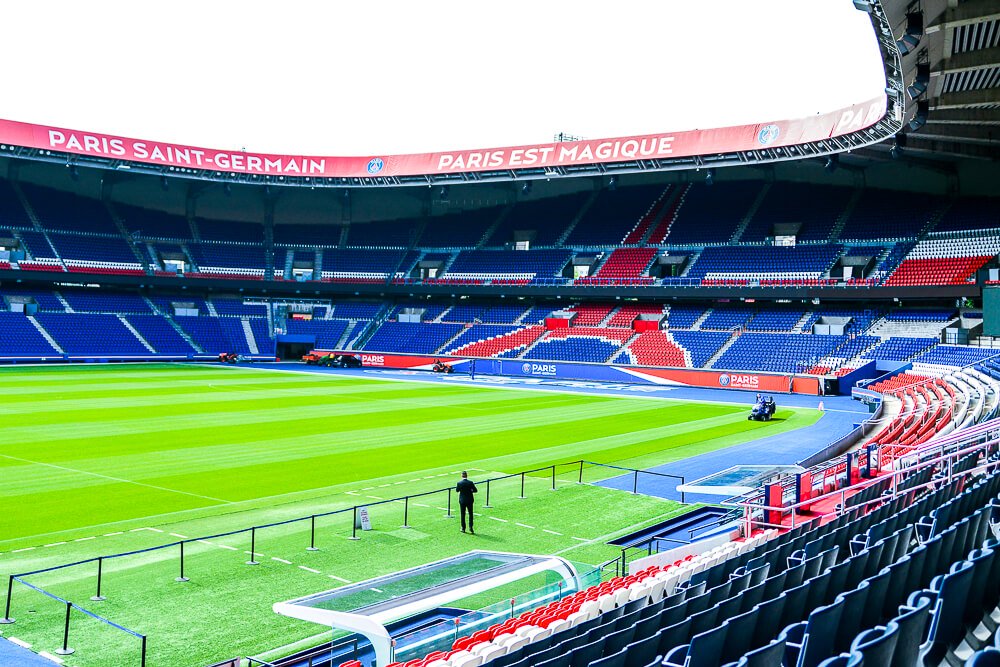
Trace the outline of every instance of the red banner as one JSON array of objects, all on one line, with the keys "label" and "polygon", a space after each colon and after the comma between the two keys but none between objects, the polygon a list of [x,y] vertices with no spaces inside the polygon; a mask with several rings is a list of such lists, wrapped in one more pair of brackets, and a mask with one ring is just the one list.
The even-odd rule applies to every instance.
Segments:
[{"label": "red banner", "polygon": [[11,145],[159,165],[230,173],[312,177],[366,177],[434,174],[527,168],[542,168],[644,159],[695,156],[794,145],[847,134],[873,125],[885,115],[887,99],[883,96],[841,110],[797,120],[784,120],[714,129],[522,146],[404,155],[343,157],[263,154],[203,148],[0,120],[0,143]]}]

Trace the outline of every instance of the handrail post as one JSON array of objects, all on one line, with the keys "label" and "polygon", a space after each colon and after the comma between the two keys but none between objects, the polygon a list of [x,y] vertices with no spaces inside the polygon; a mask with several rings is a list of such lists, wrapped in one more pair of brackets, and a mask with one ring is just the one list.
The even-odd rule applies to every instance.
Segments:
[{"label": "handrail post", "polygon": [[486,485],[486,500],[484,508],[493,508],[490,504],[490,484],[491,480],[487,478]]},{"label": "handrail post", "polygon": [[72,606],[72,602],[66,602],[66,610],[64,628],[64,634],[62,647],[53,651],[59,655],[70,655],[74,653],[76,649],[73,649],[68,646],[68,642],[70,623],[70,618]]},{"label": "handrail post", "polygon": [[408,524],[408,512],[409,496],[404,497],[404,520],[402,528],[411,528]]},{"label": "handrail post", "polygon": [[[185,575],[184,567],[185,553],[185,547],[184,549],[185,542],[182,540],[180,543],[180,575],[174,580],[181,583],[188,582],[189,580]],[[253,548],[250,550],[253,551]]]},{"label": "handrail post", "polygon": [[310,546],[305,549],[308,551],[318,551],[318,549],[315,545],[315,522],[316,518],[315,514],[310,516]]},{"label": "handrail post", "polygon": [[525,483],[525,474],[523,471],[521,474],[521,492],[520,499],[525,499],[524,489]]},{"label": "handrail post", "polygon": [[449,487],[447,490],[447,511],[446,518],[454,518],[452,512],[452,489]]},{"label": "handrail post", "polygon": [[12,590],[14,575],[9,575],[8,582],[8,587],[5,608],[5,612],[3,618],[0,618],[0,625],[13,623],[16,621],[10,616],[12,597]]},{"label": "handrail post", "polygon": [[555,491],[556,489],[556,467],[553,463],[552,467],[551,484],[551,490]]},{"label": "handrail post", "polygon": [[246,561],[246,564],[251,565],[256,565],[260,564],[255,560],[255,533],[256,527],[251,527],[251,539],[250,560]]},{"label": "handrail post", "polygon": [[639,471],[637,468],[634,472],[633,489],[632,493],[635,495],[637,494],[638,476]]},{"label": "handrail post", "polygon": [[90,598],[93,601],[104,601],[106,598],[102,594],[102,581],[103,559],[103,555],[98,558],[97,586],[96,594]]},{"label": "handrail post", "polygon": [[583,478],[584,462],[581,458],[580,462],[578,484],[583,484]]},{"label": "handrail post", "polygon": [[147,641],[146,635],[141,635],[141,662],[140,667],[146,667]]}]

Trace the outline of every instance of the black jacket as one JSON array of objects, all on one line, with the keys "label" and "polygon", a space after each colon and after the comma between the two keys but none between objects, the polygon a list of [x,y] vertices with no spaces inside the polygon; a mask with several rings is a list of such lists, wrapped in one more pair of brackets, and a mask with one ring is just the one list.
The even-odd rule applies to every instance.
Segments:
[{"label": "black jacket", "polygon": [[462,479],[457,483],[456,488],[459,497],[458,499],[460,504],[465,505],[472,505],[474,502],[473,494],[477,493],[477,489],[474,483],[471,480],[467,479]]}]

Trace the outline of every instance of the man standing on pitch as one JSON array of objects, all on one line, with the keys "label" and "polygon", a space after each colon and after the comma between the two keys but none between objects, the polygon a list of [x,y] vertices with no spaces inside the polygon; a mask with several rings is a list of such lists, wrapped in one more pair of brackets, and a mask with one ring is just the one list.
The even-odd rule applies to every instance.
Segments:
[{"label": "man standing on pitch", "polygon": [[475,534],[474,530],[473,521],[474,514],[473,510],[474,502],[474,494],[478,491],[474,483],[469,479],[466,470],[461,473],[462,479],[457,483],[456,490],[457,492],[461,518],[461,529],[464,534],[466,531],[466,513],[468,513],[468,526],[470,534]]}]

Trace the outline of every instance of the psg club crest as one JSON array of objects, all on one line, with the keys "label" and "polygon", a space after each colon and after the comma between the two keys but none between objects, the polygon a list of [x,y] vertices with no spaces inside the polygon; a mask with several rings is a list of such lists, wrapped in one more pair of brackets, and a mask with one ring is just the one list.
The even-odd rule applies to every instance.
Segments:
[{"label": "psg club crest", "polygon": [[724,373],[719,376],[719,384],[724,387],[728,386],[730,383],[730,376]]},{"label": "psg club crest", "polygon": [[780,133],[780,128],[774,124],[769,124],[762,128],[758,134],[758,140],[761,145],[767,145],[775,141],[778,137]]},{"label": "psg club crest", "polygon": [[531,367],[530,363],[524,363],[522,366],[522,373],[530,375],[531,373]]},{"label": "psg club crest", "polygon": [[367,173],[374,175],[380,173],[384,167],[384,161],[380,158],[375,158],[371,159],[367,165]]}]

